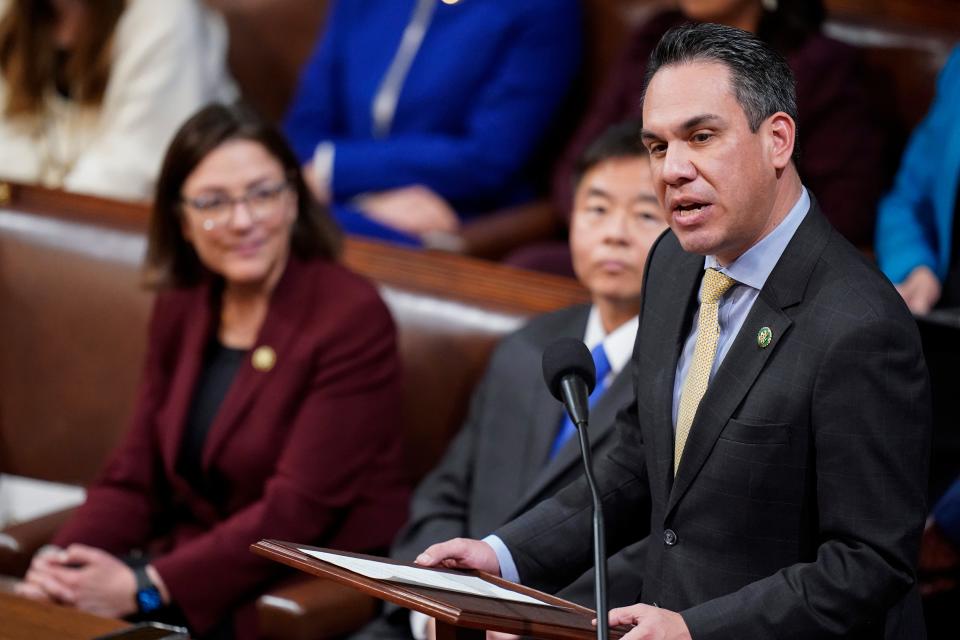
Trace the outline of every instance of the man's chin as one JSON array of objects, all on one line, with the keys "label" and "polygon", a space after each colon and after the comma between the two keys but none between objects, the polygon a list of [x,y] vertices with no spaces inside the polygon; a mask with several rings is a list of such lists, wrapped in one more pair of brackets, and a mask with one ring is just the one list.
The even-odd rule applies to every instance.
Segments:
[{"label": "man's chin", "polygon": [[635,304],[639,307],[641,296],[641,285],[633,283],[628,284],[622,283],[613,284],[611,283],[606,283],[590,287],[591,296],[594,301],[605,301],[615,304],[619,306],[625,304]]},{"label": "man's chin", "polygon": [[706,256],[714,254],[716,250],[716,243],[712,241],[702,233],[696,232],[684,232],[678,233],[674,231],[683,250],[689,253]]}]

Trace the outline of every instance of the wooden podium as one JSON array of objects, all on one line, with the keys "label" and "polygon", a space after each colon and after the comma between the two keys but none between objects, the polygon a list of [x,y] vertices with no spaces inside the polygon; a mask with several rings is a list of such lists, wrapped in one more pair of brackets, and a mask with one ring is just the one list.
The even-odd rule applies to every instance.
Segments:
[{"label": "wooden podium", "polygon": [[[388,559],[272,540],[263,540],[250,547],[254,553],[316,576],[336,581],[375,597],[435,618],[437,640],[476,640],[484,638],[484,630],[491,630],[551,640],[590,640],[596,637],[596,628],[590,623],[595,616],[594,611],[571,602],[513,583],[483,572],[430,569],[441,573],[473,576],[506,590],[525,595],[546,603],[542,605],[504,600],[400,582],[371,578],[304,553],[300,549],[313,550],[350,558],[355,558],[408,567],[415,566]],[[610,638],[620,638],[628,629],[624,627],[610,628]]]}]

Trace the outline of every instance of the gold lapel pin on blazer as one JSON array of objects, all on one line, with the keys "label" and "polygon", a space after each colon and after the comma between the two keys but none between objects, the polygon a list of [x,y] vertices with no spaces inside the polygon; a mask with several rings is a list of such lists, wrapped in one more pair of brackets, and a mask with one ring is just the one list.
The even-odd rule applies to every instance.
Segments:
[{"label": "gold lapel pin on blazer", "polygon": [[762,349],[767,348],[771,344],[773,335],[771,329],[765,326],[761,328],[758,332],[757,337],[757,342],[758,346]]},{"label": "gold lapel pin on blazer", "polygon": [[255,349],[252,355],[252,365],[257,371],[264,372],[270,371],[275,365],[277,359],[275,350],[269,346],[264,345]]}]

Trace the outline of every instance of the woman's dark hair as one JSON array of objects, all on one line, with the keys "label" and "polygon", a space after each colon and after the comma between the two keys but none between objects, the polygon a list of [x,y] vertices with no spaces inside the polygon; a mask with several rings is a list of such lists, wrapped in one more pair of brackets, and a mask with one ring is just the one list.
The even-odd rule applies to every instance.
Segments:
[{"label": "woman's dark hair", "polygon": [[608,160],[624,158],[647,157],[649,152],[642,143],[640,135],[641,124],[639,120],[634,119],[613,124],[594,140],[590,144],[576,161],[573,174],[573,186],[575,191],[586,173],[599,164]]},{"label": "woman's dark hair", "polygon": [[73,100],[86,105],[99,105],[102,101],[110,74],[112,37],[116,26],[127,4],[126,0],[86,0],[82,27],[77,40],[71,48],[65,62],[59,53],[54,37],[57,21],[57,13],[51,0],[13,0],[0,23],[0,68],[8,89],[7,104],[2,107],[6,116],[34,115],[41,110],[45,93],[55,86],[63,86]]},{"label": "woman's dark hair", "polygon": [[202,109],[185,122],[175,136],[166,153],[157,185],[149,231],[144,277],[146,285],[154,288],[191,286],[198,283],[206,271],[192,246],[183,236],[181,222],[183,211],[181,190],[188,177],[209,153],[227,141],[241,139],[259,143],[280,163],[297,195],[297,216],[292,229],[290,243],[293,254],[302,259],[314,257],[333,259],[339,255],[341,240],[340,231],[325,208],[316,201],[303,179],[298,160],[279,131],[245,104],[230,105],[212,104]]}]

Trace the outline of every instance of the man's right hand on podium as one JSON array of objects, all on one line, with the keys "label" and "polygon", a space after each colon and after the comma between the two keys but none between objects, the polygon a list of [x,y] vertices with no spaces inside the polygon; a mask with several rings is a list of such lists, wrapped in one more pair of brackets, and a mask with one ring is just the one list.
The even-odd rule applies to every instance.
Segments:
[{"label": "man's right hand on podium", "polygon": [[460,538],[454,539],[432,545],[416,558],[415,563],[422,566],[431,567],[441,566],[445,568],[456,569],[476,569],[499,576],[501,572],[497,555],[489,544],[479,540]]},{"label": "man's right hand on podium", "polygon": [[[416,564],[428,567],[441,567],[453,569],[475,569],[499,576],[501,572],[496,553],[490,545],[480,540],[456,538],[429,547],[414,560]],[[435,631],[435,620],[423,617],[419,624],[413,622],[412,627],[414,638],[426,636],[426,640],[434,640],[436,636]],[[488,631],[486,633],[487,640],[516,640],[518,636]]]}]

